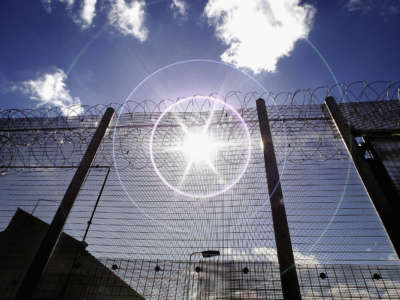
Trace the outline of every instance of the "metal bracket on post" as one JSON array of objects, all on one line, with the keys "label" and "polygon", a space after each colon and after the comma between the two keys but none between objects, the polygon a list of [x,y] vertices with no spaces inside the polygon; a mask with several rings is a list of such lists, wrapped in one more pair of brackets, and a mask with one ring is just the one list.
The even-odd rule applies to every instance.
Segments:
[{"label": "metal bracket on post", "polygon": [[[357,145],[354,134],[351,128],[346,122],[334,98],[333,97],[329,97],[324,101],[332,120],[336,126],[343,140],[348,152],[352,158],[354,164],[366,190],[379,216],[395,250],[399,258],[400,256],[400,228],[398,225],[398,216],[399,200],[395,193],[390,195],[385,189],[386,185],[380,182],[380,176],[382,176],[382,180],[389,177],[388,176],[384,167],[381,162],[370,162],[364,157],[365,151]],[[378,173],[382,171],[382,175]]]},{"label": "metal bracket on post", "polygon": [[73,205],[86,178],[91,165],[95,158],[98,149],[102,141],[108,127],[115,112],[113,108],[107,108],[99,125],[84,155],[78,168],[75,173],[59,207],[33,259],[31,264],[28,269],[16,294],[16,300],[25,300],[34,298],[34,295],[42,275],[50,258],[53,253]]},{"label": "metal bracket on post", "polygon": [[293,252],[289,230],[279,175],[270,128],[268,116],[264,100],[259,98],[256,102],[259,123],[263,145],[264,158],[269,195],[276,243],[278,260],[280,269],[280,273],[283,295],[285,300],[301,300],[301,295],[297,275]]}]

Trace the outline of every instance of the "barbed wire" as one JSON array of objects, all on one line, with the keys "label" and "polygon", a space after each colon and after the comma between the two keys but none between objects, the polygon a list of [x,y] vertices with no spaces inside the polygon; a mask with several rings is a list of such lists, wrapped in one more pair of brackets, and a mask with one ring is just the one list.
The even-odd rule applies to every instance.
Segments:
[{"label": "barbed wire", "polygon": [[[98,155],[102,164],[109,166],[113,165],[112,148],[122,162],[121,167],[142,168],[149,164],[148,143],[150,134],[156,120],[165,109],[181,99],[165,99],[158,101],[146,99],[142,101],[131,100],[124,103],[114,103],[80,107],[74,106],[67,109],[41,107],[34,109],[12,109],[0,110],[0,170],[29,168],[34,167],[74,167],[78,164],[105,109],[110,106],[114,108],[118,114],[107,133],[102,149]],[[367,126],[366,122],[371,123],[370,127],[380,126],[374,120],[375,111],[356,109],[347,103],[373,101],[385,101],[385,105],[377,102],[382,108],[380,113],[391,115],[391,118],[378,119],[387,121],[384,127],[400,126],[397,115],[399,109],[397,101],[387,106],[388,100],[400,99],[400,82],[381,81],[371,82],[359,81],[348,84],[341,83],[336,85],[287,92],[260,94],[255,92],[245,93],[238,91],[232,91],[222,96],[215,92],[208,96],[218,98],[236,108],[247,124],[256,147],[259,139],[257,114],[254,107],[256,98],[264,98],[268,106],[272,131],[285,138],[276,141],[277,152],[284,149],[285,157],[277,157],[281,160],[288,160],[299,163],[309,160],[325,161],[335,159],[347,159],[346,153],[336,146],[338,136],[323,105],[324,98],[332,95],[342,106],[343,113],[358,126]],[[188,102],[179,115],[184,119],[192,116],[194,111],[198,117],[208,112],[212,105],[209,101],[195,101],[200,96],[194,95],[193,100]],[[227,138],[232,137],[239,124],[226,122],[223,109],[214,120],[214,126],[225,126],[223,130],[228,130]],[[164,134],[169,134],[168,129]]]},{"label": "barbed wire", "polygon": [[[259,97],[263,97],[267,103],[294,251],[303,255],[295,260],[337,263],[362,263],[391,264],[397,261],[392,248],[354,168],[349,159],[342,141],[323,104],[326,95],[334,95],[347,119],[358,128],[388,128],[398,125],[400,102],[394,98],[397,85],[387,83],[384,93],[378,92],[377,83],[375,96],[368,98],[370,86],[361,93],[349,91],[358,84],[332,88],[266,95],[232,92],[223,96],[213,95],[235,107],[246,122],[251,134],[252,156],[245,175],[233,188],[209,201],[180,197],[161,182],[149,160],[149,138],[155,122],[166,108],[178,100],[130,102],[123,104],[113,104],[117,112],[94,163],[94,167],[114,166],[113,152],[119,167],[112,169],[87,237],[89,251],[98,257],[103,256],[155,260],[160,258],[178,260],[187,259],[191,253],[205,249],[221,249],[221,259],[250,260],[263,260],[267,254],[276,258],[274,239],[270,208],[266,201],[265,171],[255,101]],[[0,121],[0,157],[3,204],[0,219],[1,224],[8,224],[17,206],[34,212],[47,222],[51,219],[74,172],[70,168],[78,166],[81,158],[107,105],[86,106],[82,115],[66,116],[56,109],[18,110],[2,111]],[[105,180],[107,169],[92,168],[66,227],[78,239],[85,234],[90,216],[101,186]],[[195,101],[195,97],[176,114],[188,124],[198,124],[206,120],[212,106],[206,101]],[[223,131],[227,140],[234,142],[240,141],[237,123],[222,110],[214,115],[211,125]],[[230,151],[222,158],[220,174],[232,174],[236,172],[239,151]],[[177,126],[175,117],[170,115],[158,137],[167,142]],[[184,169],[170,154],[169,160],[158,162],[174,175]],[[196,174],[186,187],[195,189],[209,183],[203,172]],[[16,175],[12,171],[24,171]]]}]

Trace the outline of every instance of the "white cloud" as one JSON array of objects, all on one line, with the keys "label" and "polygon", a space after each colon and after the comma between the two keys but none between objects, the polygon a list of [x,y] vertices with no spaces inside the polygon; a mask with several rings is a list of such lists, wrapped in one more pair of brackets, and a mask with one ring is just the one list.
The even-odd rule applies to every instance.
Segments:
[{"label": "white cloud", "polygon": [[365,4],[363,0],[349,0],[346,5],[347,9],[350,11],[360,10],[366,8],[366,2]]},{"label": "white cloud", "polygon": [[110,24],[119,30],[122,34],[127,35],[131,35],[135,37],[142,42],[146,40],[148,33],[148,31],[144,24],[145,18],[145,2],[142,0],[135,0],[130,3],[126,3],[125,0],[114,0],[111,4],[111,9],[109,13],[108,17]]},{"label": "white cloud", "polygon": [[67,5],[67,7],[72,7],[74,3],[74,0],[59,0],[60,2],[68,4]]},{"label": "white cloud", "polygon": [[349,12],[359,12],[366,13],[371,11],[376,12],[381,16],[385,18],[391,16],[400,14],[400,1],[398,0],[379,1],[369,0],[348,0],[345,6]]},{"label": "white cloud", "polygon": [[83,0],[82,4],[82,8],[80,16],[82,21],[82,27],[84,28],[89,27],[92,23],[94,16],[95,18],[96,12],[96,6],[97,0]]},{"label": "white cloud", "polygon": [[287,56],[293,51],[296,41],[303,38],[307,38],[312,26],[312,22],[315,11],[314,7],[308,4],[300,5],[300,0],[254,0],[250,1],[236,0],[209,0],[205,8],[204,13],[211,25],[215,26],[216,36],[226,44],[228,48],[221,56],[222,61],[233,64],[238,67],[247,68],[258,74],[262,71],[275,71],[278,60],[282,57]]},{"label": "white cloud", "polygon": [[70,94],[65,82],[67,78],[67,76],[63,70],[57,68],[54,72],[45,74],[34,80],[25,81],[13,88],[20,91],[21,91],[32,100],[38,101],[38,106],[55,106],[60,109],[64,116],[75,116],[81,114],[83,111],[80,101],[78,97],[73,98]]},{"label": "white cloud", "polygon": [[[328,296],[332,299],[353,298],[362,299],[368,299],[372,296],[377,299],[393,299],[397,299],[399,294],[398,289],[394,288],[398,286],[400,282],[395,278],[386,278],[387,274],[394,274],[389,271],[384,275],[382,275],[383,279],[379,280],[370,280],[374,271],[368,268],[356,265],[353,271],[351,267],[342,269],[339,265],[338,269],[340,274],[336,277],[333,265],[323,265],[314,255],[306,255],[294,249],[294,257],[296,265],[304,267],[298,269],[298,273],[308,277],[312,273],[318,276],[318,272],[315,272],[319,266],[321,271],[326,272],[328,279],[331,278],[330,284],[325,285],[321,283],[318,290],[312,289],[312,285],[316,283],[313,279],[307,284],[301,286],[303,298],[317,299],[324,298]],[[222,253],[235,261],[248,261],[257,258],[264,262],[277,262],[277,252],[276,248],[268,247],[256,247],[252,249],[225,248]],[[360,280],[352,282],[355,273],[360,274],[355,276]],[[385,267],[379,266],[384,273]],[[314,280],[318,280],[317,276]]]},{"label": "white cloud", "polygon": [[[53,0],[41,0],[42,5],[44,9],[45,9],[47,13],[51,13],[52,9],[51,5],[52,1]],[[55,0],[61,2],[61,3],[65,3],[67,6],[67,8],[71,8],[73,6],[74,2],[74,0]]]},{"label": "white cloud", "polygon": [[[277,252],[276,248],[266,247],[254,247],[256,248],[239,250],[240,249],[226,248],[224,250],[224,255],[230,256],[234,260],[245,261],[252,257],[256,257],[260,258],[264,261],[277,262]],[[294,250],[293,252],[296,263],[301,264],[320,264],[316,257],[312,255],[306,255],[298,251]]]},{"label": "white cloud", "polygon": [[[109,4],[108,18],[110,25],[119,30],[122,34],[133,36],[142,42],[146,40],[148,35],[148,30],[144,24],[145,20],[145,11],[146,5],[145,0],[108,0]],[[42,5],[46,12],[51,13],[52,9],[52,3],[57,2],[64,3],[71,12],[75,3],[79,3],[80,10],[79,13],[74,11],[71,14],[73,21],[84,29],[89,28],[93,23],[93,21],[99,11],[102,11],[105,7],[103,2],[98,5],[99,0],[80,0],[76,2],[75,0],[41,0]],[[186,16],[187,6],[184,0],[172,0],[171,7],[174,11],[175,15],[179,15]]]},{"label": "white cloud", "polygon": [[47,13],[51,13],[51,0],[41,0],[41,3],[43,7]]},{"label": "white cloud", "polygon": [[183,16],[183,17],[187,16],[187,4],[182,0],[172,0],[170,7],[174,12],[175,17],[179,15]]},{"label": "white cloud", "polygon": [[[277,261],[277,252],[276,248],[262,247],[257,247],[252,249],[252,252],[254,255],[261,256],[267,261]],[[320,264],[320,262],[312,255],[306,255],[298,251],[294,250],[293,252],[294,258],[296,263],[301,264]]]}]

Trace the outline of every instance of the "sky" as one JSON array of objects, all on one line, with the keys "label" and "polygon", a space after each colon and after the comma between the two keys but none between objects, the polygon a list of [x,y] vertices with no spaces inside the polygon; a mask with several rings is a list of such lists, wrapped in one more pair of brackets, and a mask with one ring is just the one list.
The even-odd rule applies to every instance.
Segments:
[{"label": "sky", "polygon": [[[238,0],[60,0],[2,0],[0,4],[0,35],[2,39],[0,51],[0,109],[15,108],[56,107],[65,115],[83,113],[82,105],[116,102],[121,103],[130,97],[139,101],[143,98],[174,98],[197,94],[224,93],[233,89],[245,90],[252,88],[237,86],[244,73],[255,78],[265,90],[275,92],[329,86],[339,82],[397,80],[400,58],[397,53],[400,43],[397,30],[400,26],[400,0],[344,0],[331,1],[269,0],[242,1]],[[206,61],[187,62],[158,73],[145,87],[153,93],[130,94],[140,82],[155,71],[174,63],[193,59]],[[67,108],[71,104],[75,106],[73,113]]]},{"label": "sky", "polygon": [[[19,108],[58,108],[64,115],[83,114],[85,105],[106,104],[112,102],[122,103],[127,99],[137,100],[185,97],[194,94],[226,93],[231,90],[248,91],[255,89],[276,92],[330,86],[336,82],[371,81],[381,80],[398,81],[399,51],[400,43],[397,30],[400,26],[400,1],[345,0],[331,1],[267,0],[206,0],[202,1],[174,0],[134,1],[116,0],[1,0],[0,4],[2,45],[0,49],[0,109]],[[359,181],[353,188],[361,200],[368,199]],[[311,173],[310,183],[318,177],[325,181],[318,173]],[[343,185],[340,181],[336,193],[342,193]],[[348,170],[347,160],[339,171]],[[311,171],[304,167],[296,175]],[[313,148],[314,144],[305,142],[303,146]],[[303,138],[304,129],[295,132]],[[135,176],[144,181],[147,177]],[[310,190],[317,195],[320,190]],[[298,187],[291,187],[296,193]],[[382,250],[377,246],[373,251]]]}]

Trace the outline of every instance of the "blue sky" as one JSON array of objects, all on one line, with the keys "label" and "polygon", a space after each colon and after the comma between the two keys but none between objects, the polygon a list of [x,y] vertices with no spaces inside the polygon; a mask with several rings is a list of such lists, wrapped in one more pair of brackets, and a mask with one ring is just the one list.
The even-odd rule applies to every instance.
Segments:
[{"label": "blue sky", "polygon": [[[387,80],[395,81],[399,79],[398,68],[400,64],[398,30],[400,26],[400,1],[344,0],[333,1],[265,0],[248,1],[232,0],[204,0],[200,1],[176,0],[133,1],[115,0],[2,0],[0,4],[2,45],[0,49],[0,108],[33,108],[37,106],[57,106],[63,111],[67,105],[91,105],[100,103],[123,102],[139,82],[157,69],[178,61],[192,59],[208,59],[228,63],[252,75],[269,91],[275,92],[317,87],[323,85],[333,85],[335,80],[318,54],[309,44],[312,43],[329,64],[339,82]],[[154,90],[166,85],[173,85],[174,93],[168,95],[163,88],[154,97],[176,97],[182,95],[217,92],[221,80],[225,81],[225,90],[237,88],[237,81],[230,82],[230,76],[237,71],[228,68],[219,74],[219,65],[211,63],[186,64],[170,74],[160,74],[147,88]],[[210,86],[211,80],[217,83]]]},{"label": "blue sky", "polygon": [[[146,98],[175,98],[196,94],[223,93],[233,89],[245,92],[260,88],[235,68],[255,77],[266,90],[275,92],[334,85],[335,77],[340,82],[387,80],[399,81],[398,68],[400,64],[398,30],[400,23],[400,1],[345,0],[331,1],[263,0],[146,1],[102,0],[1,0],[0,4],[2,45],[0,64],[0,108],[57,107],[66,115],[72,112],[66,107],[71,104],[75,105],[74,112],[82,112],[80,106],[123,101],[127,98],[138,100]],[[339,164],[332,160],[319,168],[305,166],[293,173],[285,173],[287,181],[308,176],[309,185],[316,186],[316,177],[335,186],[327,206],[330,211],[336,214],[337,201],[343,193],[342,176],[350,168],[346,159]],[[364,248],[367,258],[380,259],[379,250],[386,251],[389,245],[376,216],[372,213],[373,223],[385,239],[380,245],[371,239]],[[352,180],[348,190],[349,200],[361,201],[368,199],[355,171],[351,169]],[[175,62],[193,59],[198,61],[177,65],[159,73],[144,84],[141,91],[131,95],[132,91],[146,76]],[[299,208],[294,204],[299,193],[296,185],[288,185],[288,213]],[[314,148],[314,143],[303,142],[304,128],[295,131],[294,139],[301,142],[295,146]],[[3,193],[12,200],[14,189],[7,186],[16,179],[10,176],[3,184],[11,194]],[[136,176],[126,173],[127,180],[147,180],[157,175]],[[146,203],[147,190],[139,190],[137,198]],[[328,142],[343,144],[329,135],[323,145],[330,149]],[[317,199],[320,189],[303,188]],[[39,154],[32,159],[44,157],[42,145],[37,139]],[[364,201],[357,209],[372,209],[370,202]],[[327,173],[325,178],[317,173],[328,168],[338,169]],[[176,195],[169,194],[170,204],[175,205]],[[26,188],[28,194],[21,196],[31,200],[32,191]],[[114,199],[115,190],[111,189],[107,199]],[[44,178],[40,184],[47,187],[50,179]],[[40,188],[45,197],[50,197],[46,188]],[[245,245],[250,249],[266,250],[252,245]],[[165,192],[160,180],[154,184]],[[321,56],[322,55],[334,74],[330,73]],[[343,230],[337,222],[332,230]],[[263,194],[258,192],[259,201],[265,201]],[[297,246],[296,251],[311,251]],[[112,186],[119,186],[116,176]],[[135,186],[129,181],[127,185],[134,190]],[[260,173],[249,171],[249,177]],[[141,216],[131,222],[142,222]],[[150,164],[144,171],[153,170]],[[296,168],[300,161],[292,161]],[[151,189],[152,193],[161,193],[156,189]],[[226,194],[223,199],[230,199],[230,194]],[[313,127],[304,127],[313,133]],[[361,247],[362,243],[355,243],[355,247]],[[352,218],[343,214],[340,218]],[[131,140],[137,142],[135,134]],[[302,207],[304,212],[310,207]],[[352,239],[350,229],[348,239]],[[129,242],[137,241],[132,237]],[[264,214],[260,219],[266,220]]]}]

